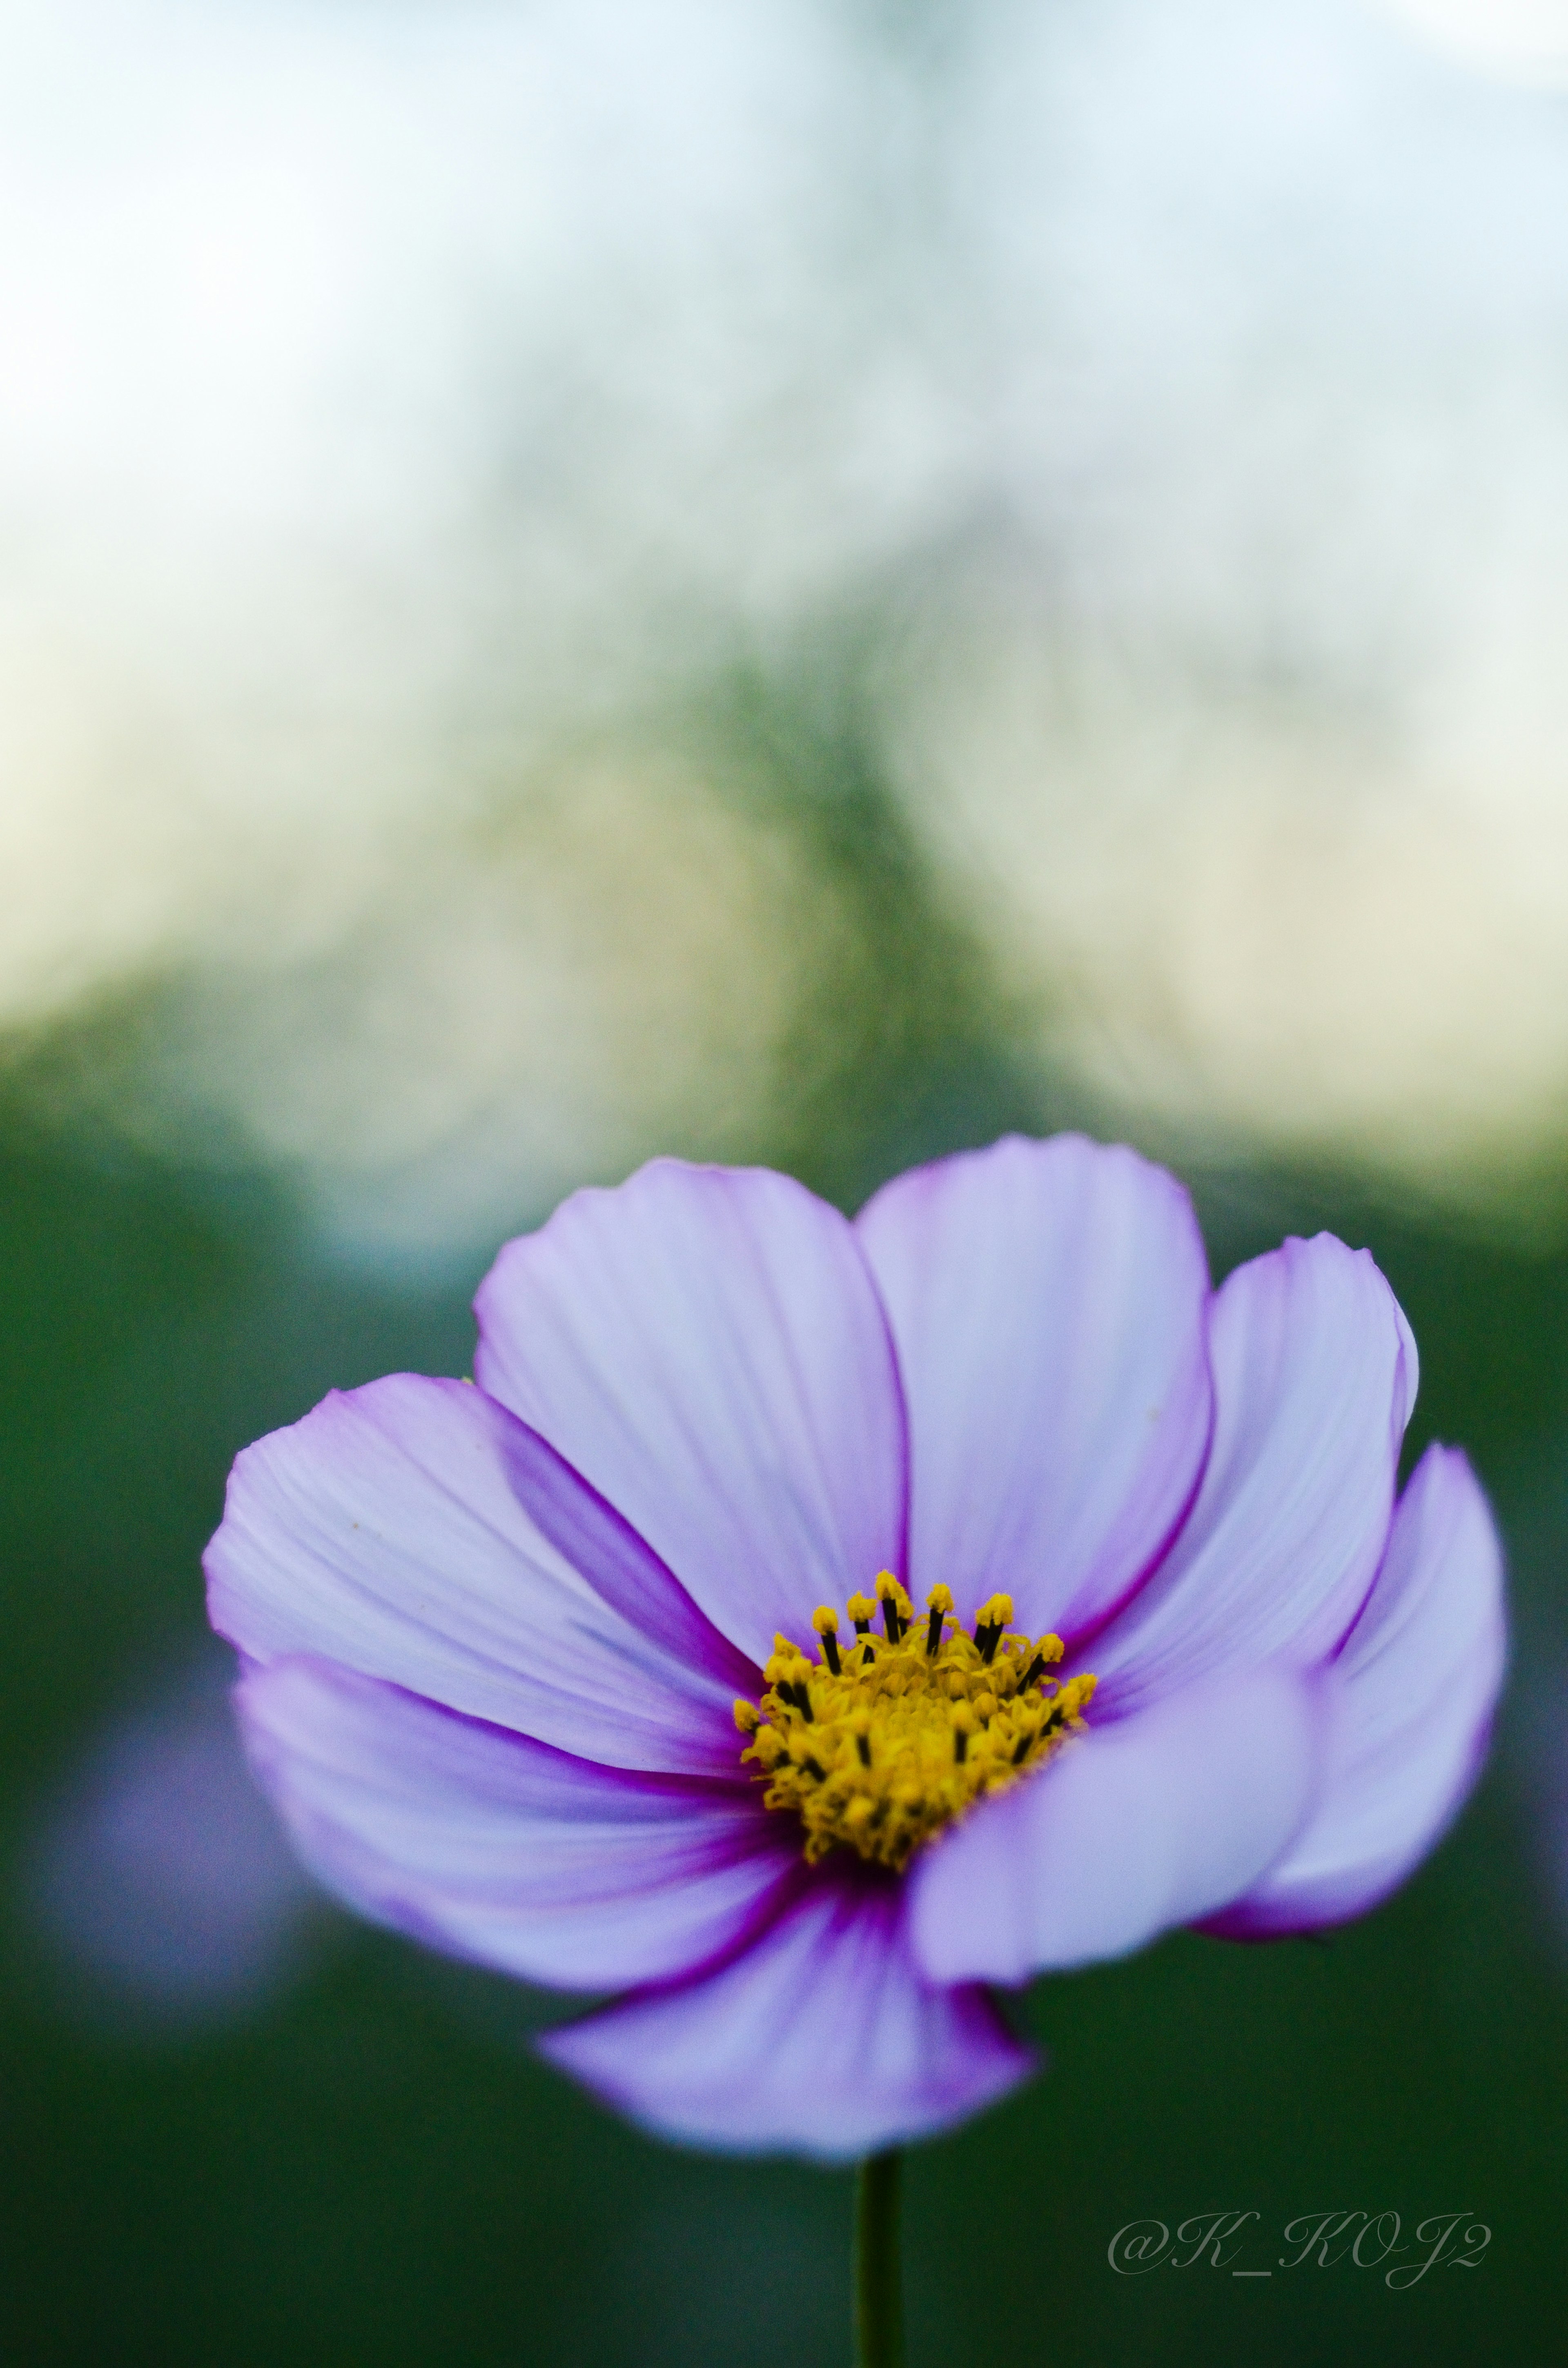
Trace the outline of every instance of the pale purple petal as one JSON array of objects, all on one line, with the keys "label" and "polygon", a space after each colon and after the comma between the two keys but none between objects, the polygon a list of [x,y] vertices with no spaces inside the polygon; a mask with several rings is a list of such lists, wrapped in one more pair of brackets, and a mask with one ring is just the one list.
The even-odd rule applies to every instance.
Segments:
[{"label": "pale purple petal", "polygon": [[1129,1719],[1092,1728],[1028,1781],[983,1803],[922,1857],[911,1872],[911,1930],[916,1957],[933,1980],[1021,1982],[1040,1970],[1063,1969],[1125,1954],[1172,1927],[1207,1916],[1243,1893],[1288,1844],[1312,1805],[1322,1753],[1322,1716],[1315,1686],[1291,1672],[1274,1669],[1202,1682]]},{"label": "pale purple petal", "polygon": [[658,1159],[618,1190],[576,1192],[540,1232],[506,1247],[478,1294],[478,1380],[545,1437],[628,1519],[720,1628],[760,1659],[780,1628],[809,1645],[812,1610],[872,1586],[879,1569],[903,1567],[905,1456],[902,1398],[885,1317],[849,1224],[794,1181],[767,1171],[706,1169]]},{"label": "pale purple petal", "polygon": [[359,1911],[427,1942],[527,1979],[566,1987],[603,1989],[672,1977],[734,1947],[767,1920],[776,1895],[799,1873],[798,1839],[745,1783],[609,1770],[322,1661],[290,1659],[248,1673],[235,1693],[253,1763],[284,1817],[307,1866]]},{"label": "pale purple petal", "polygon": [[1198,1487],[1212,1413],[1204,1325],[1209,1271],[1188,1196],[1170,1176],[1129,1151],[1063,1135],[1044,1144],[1015,1138],[908,1173],[883,1189],[862,1212],[858,1225],[892,1322],[908,1404],[911,1444],[911,1582],[918,1596],[939,1580],[954,1589],[961,1617],[997,1588],[1013,1594],[1019,1623],[1034,1634],[1051,1626],[1071,1641],[1124,1600],[1166,1543]]},{"label": "pale purple petal", "polygon": [[1216,1928],[1238,1936],[1265,1936],[1346,1919],[1365,1912],[1402,1882],[1439,1837],[1468,1793],[1483,1756],[1506,1656],[1501,1548],[1485,1499],[1462,1454],[1433,1446],[1412,1477],[1396,1512],[1388,1554],[1370,1598],[1331,1672],[1337,1699],[1323,1796],[1306,1827],[1259,1884],[1219,1920]]},{"label": "pale purple petal", "polygon": [[1416,1388],[1415,1351],[1407,1324],[1370,1257],[1322,1234],[1311,1241],[1295,1240],[1234,1271],[1211,1303],[1210,1341],[1215,1389],[1214,1439],[1195,1506],[1162,1567],[1093,1645],[1088,1660],[1102,1681],[1101,1707],[1124,1712],[1225,1664],[1288,1655],[1303,1661],[1326,1657],[1341,1642],[1368,1595],[1387,1542],[1400,1446]]},{"label": "pale purple petal", "polygon": [[[756,1676],[699,1616],[642,1543],[503,1407],[471,1384],[400,1374],[326,1400],[301,1421],[244,1451],[231,1474],[225,1518],[205,1557],[211,1622],[255,1661],[311,1653],[611,1766],[733,1775],[738,1759],[732,1705],[737,1691],[755,1691]],[[554,1536],[570,1536],[587,1567],[576,1568],[527,1508],[532,1492]],[[607,1594],[592,1585],[595,1561],[606,1571]],[[632,1581],[642,1572],[643,1610]]]},{"label": "pale purple petal", "polygon": [[1034,2056],[1009,2032],[983,1989],[932,1986],[923,1979],[909,1952],[899,1888],[824,1873],[804,1884],[797,1901],[765,1937],[722,1970],[677,1988],[649,1993],[552,2032],[539,2043],[547,2055],[608,2102],[664,2137],[739,2152],[788,2152],[835,2162],[930,2134],[979,2111],[1029,2075]]}]

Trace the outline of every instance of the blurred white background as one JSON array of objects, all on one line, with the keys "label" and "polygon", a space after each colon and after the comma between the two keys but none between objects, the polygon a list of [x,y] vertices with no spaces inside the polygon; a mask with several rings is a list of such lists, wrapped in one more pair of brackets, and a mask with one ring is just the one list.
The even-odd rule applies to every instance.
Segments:
[{"label": "blurred white background", "polygon": [[1489,1204],[1560,1156],[1568,1128],[1568,157],[1562,9],[1430,0],[1145,1],[803,0],[356,5],[6,0],[0,83],[0,1028],[16,1061],[81,1028],[136,1019],[97,1106],[178,1158],[272,1165],[347,1247],[399,1259],[484,1245],[585,1176],[617,1175],[653,1149],[753,1156],[832,1059],[833,995],[858,916],[800,802],[765,784],[723,721],[733,670],[850,672],[886,792],[994,973],[997,1032],[1028,1070],[1073,1076],[1115,1126],[1200,1154],[1271,1146],[1345,1157],[1457,1203]]}]

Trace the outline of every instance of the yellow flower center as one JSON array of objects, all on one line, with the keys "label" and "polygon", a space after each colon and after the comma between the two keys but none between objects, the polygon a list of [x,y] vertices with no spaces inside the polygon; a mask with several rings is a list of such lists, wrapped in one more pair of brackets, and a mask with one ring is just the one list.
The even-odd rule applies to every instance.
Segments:
[{"label": "yellow flower center", "polygon": [[[840,1645],[838,1613],[824,1606],[812,1616],[824,1656],[816,1662],[781,1634],[764,1671],[768,1685],[758,1702],[736,1701],[735,1725],[749,1740],[741,1756],[767,1785],[765,1806],[796,1813],[805,1831],[805,1858],[814,1863],[839,1843],[898,1871],[915,1850],[984,1795],[1006,1789],[1043,1760],[1076,1728],[1097,1681],[1087,1674],[1059,1684],[1049,1672],[1064,1649],[1054,1634],[1033,1640],[1012,1632],[1013,1600],[998,1593],[980,1608],[972,1637],[952,1622],[953,1596],[940,1585],[928,1595],[926,1619],[915,1622],[910,1599],[891,1573],[877,1580],[877,1600],[857,1594],[847,1603],[854,1641]],[[880,1606],[884,1634],[871,1631]]]}]

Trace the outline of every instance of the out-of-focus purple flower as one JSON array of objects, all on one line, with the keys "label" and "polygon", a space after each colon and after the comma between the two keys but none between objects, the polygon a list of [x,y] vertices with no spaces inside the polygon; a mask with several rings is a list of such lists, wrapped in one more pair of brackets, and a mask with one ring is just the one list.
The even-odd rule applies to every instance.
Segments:
[{"label": "out-of-focus purple flower", "polygon": [[[1265,1936],[1355,1917],[1403,1879],[1453,1816],[1479,1765],[1504,1660],[1500,1553],[1485,1502],[1461,1455],[1432,1448],[1395,1505],[1396,1463],[1417,1379],[1410,1328],[1370,1258],[1323,1235],[1255,1259],[1211,1293],[1198,1225],[1181,1187],[1129,1151],[1067,1136],[954,1157],[896,1179],[850,1224],[786,1177],[654,1162],[617,1190],[575,1194],[539,1233],[507,1246],[479,1294],[478,1386],[403,1374],[339,1395],[240,1456],[207,1565],[212,1621],[249,1661],[239,1696],[253,1756],[312,1869],[360,1909],[426,1941],[550,1986],[630,1994],[546,2037],[549,2056],[652,2129],[702,2145],[846,2157],[950,2123],[1013,2087],[1033,2061],[999,2016],[990,1987],[1127,1952],[1177,1924]],[[978,1605],[972,1639],[948,1615]]]},{"label": "out-of-focus purple flower", "polygon": [[227,1673],[206,1666],[181,1673],[160,1696],[117,1721],[97,1738],[33,1826],[24,1855],[23,1895],[35,1930],[67,1977],[67,1996],[91,2021],[166,2037],[244,2018],[302,1971],[324,1903],[304,1873],[245,1763],[227,1702]]}]

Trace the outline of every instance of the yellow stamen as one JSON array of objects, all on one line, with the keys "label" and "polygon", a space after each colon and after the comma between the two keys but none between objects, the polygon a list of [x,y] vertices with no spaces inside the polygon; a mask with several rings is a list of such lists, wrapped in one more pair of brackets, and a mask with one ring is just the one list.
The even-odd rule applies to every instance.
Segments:
[{"label": "yellow stamen", "polygon": [[885,1628],[889,1641],[895,1645],[899,1643],[913,1616],[913,1604],[893,1573],[884,1570],[878,1577],[877,1592],[883,1612]]},{"label": "yellow stamen", "polygon": [[993,1660],[999,1641],[1015,1616],[1011,1596],[997,1592],[976,1613],[974,1642],[983,1661],[988,1664]]},{"label": "yellow stamen", "polygon": [[[837,1612],[824,1605],[812,1617],[824,1656],[818,1663],[780,1634],[764,1672],[767,1684],[759,1704],[735,1703],[736,1726],[749,1740],[740,1756],[768,1786],[765,1804],[800,1816],[807,1859],[814,1863],[838,1844],[895,1869],[981,1797],[1019,1782],[1079,1730],[1096,1681],[1085,1672],[1061,1683],[1043,1673],[1062,1657],[1062,1642],[1052,1634],[1035,1639],[1011,1633],[1013,1600],[997,1593],[978,1610],[973,1637],[947,1622],[954,1602],[946,1587],[930,1590],[926,1627],[912,1635],[913,1605],[895,1576],[879,1574],[876,1600],[856,1593],[846,1607],[858,1636],[840,1653]],[[880,1601],[887,1641],[869,1633]]]},{"label": "yellow stamen", "polygon": [[835,1677],[840,1674],[842,1666],[837,1638],[837,1614],[831,1606],[817,1607],[812,1616],[812,1625],[821,1639],[824,1662]]},{"label": "yellow stamen", "polygon": [[953,1610],[953,1600],[950,1589],[938,1584],[928,1594],[926,1600],[928,1616],[926,1648],[928,1657],[935,1656],[940,1644],[945,1618]]}]

